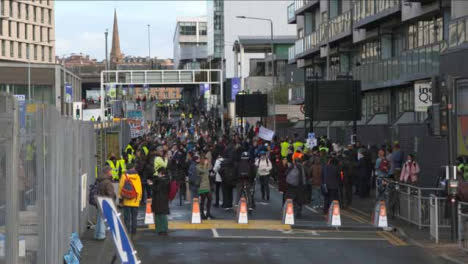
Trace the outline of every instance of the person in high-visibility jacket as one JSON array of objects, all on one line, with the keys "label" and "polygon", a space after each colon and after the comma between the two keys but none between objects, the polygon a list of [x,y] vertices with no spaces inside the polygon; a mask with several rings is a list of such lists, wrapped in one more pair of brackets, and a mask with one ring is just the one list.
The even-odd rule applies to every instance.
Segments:
[{"label": "person in high-visibility jacket", "polygon": [[148,147],[145,145],[144,146],[143,144],[142,149],[146,157],[148,155],[149,151]]},{"label": "person in high-visibility jacket", "polygon": [[183,121],[185,118],[185,114],[183,111],[180,115],[180,117]]},{"label": "person in high-visibility jacket", "polygon": [[193,117],[192,113],[189,113],[189,119],[192,119]]},{"label": "person in high-visibility jacket", "polygon": [[126,152],[124,153],[128,153],[128,150],[131,150],[131,154],[134,154],[134,149],[130,143],[128,143],[124,151]]},{"label": "person in high-visibility jacket", "polygon": [[94,116],[93,115],[90,119],[91,122],[95,122],[96,120]]},{"label": "person in high-visibility jacket", "polygon": [[281,150],[281,157],[283,158],[287,156],[288,154],[288,150],[290,145],[287,140],[283,140],[285,141],[281,142],[280,146]]},{"label": "person in high-visibility jacket", "polygon": [[119,178],[120,180],[121,175],[123,175],[126,171],[127,170],[126,167],[126,163],[125,159],[121,156],[121,158],[117,161],[117,165]]},{"label": "person in high-visibility jacket", "polygon": [[465,159],[467,158],[459,158],[459,163],[457,167],[458,172],[459,172],[465,181],[468,181],[468,163]]},{"label": "person in high-visibility jacket", "polygon": [[303,149],[304,145],[304,143],[298,140],[293,143],[294,151],[298,151],[296,150],[299,148]]},{"label": "person in high-visibility jacket", "polygon": [[117,160],[114,154],[111,154],[109,159],[106,162],[108,166],[112,169],[112,178],[114,181],[118,181],[119,179],[119,169]]},{"label": "person in high-visibility jacket", "polygon": [[157,151],[156,158],[155,156],[154,163],[154,176],[156,176],[158,175],[158,171],[162,168],[167,168],[168,162],[168,158],[163,156],[163,149],[159,147],[159,148]]}]

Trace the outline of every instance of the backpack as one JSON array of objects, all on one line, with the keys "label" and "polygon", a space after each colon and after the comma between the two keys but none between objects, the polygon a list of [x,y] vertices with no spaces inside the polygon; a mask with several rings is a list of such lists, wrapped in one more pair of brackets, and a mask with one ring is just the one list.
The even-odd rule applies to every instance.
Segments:
[{"label": "backpack", "polygon": [[389,163],[387,159],[383,158],[382,160],[381,158],[381,161],[379,165],[379,170],[385,173],[387,173],[389,170]]},{"label": "backpack", "polygon": [[98,189],[98,185],[96,181],[94,184],[90,184],[89,187],[89,193],[88,200],[90,205],[97,207],[97,201]]},{"label": "backpack", "polygon": [[136,199],[138,194],[137,193],[135,188],[131,180],[129,179],[127,174],[125,174],[125,181],[121,191],[121,197],[125,199]]},{"label": "backpack", "polygon": [[250,176],[250,167],[248,163],[246,162],[242,162],[240,163],[239,164],[239,176],[242,178],[249,178]]},{"label": "backpack", "polygon": [[299,185],[299,181],[300,173],[299,168],[296,166],[290,170],[286,177],[286,182],[291,185],[293,186],[297,186]]}]

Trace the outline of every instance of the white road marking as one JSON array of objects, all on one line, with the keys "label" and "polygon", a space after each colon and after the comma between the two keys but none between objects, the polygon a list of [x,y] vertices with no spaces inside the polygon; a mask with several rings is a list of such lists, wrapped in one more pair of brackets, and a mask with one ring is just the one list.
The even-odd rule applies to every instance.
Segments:
[{"label": "white road marking", "polygon": [[319,213],[316,209],[312,208],[309,206],[305,206],[305,208],[317,214],[319,214]]},{"label": "white road marking", "polygon": [[219,238],[220,237],[219,234],[215,228],[210,229],[212,230],[213,236],[215,238]]}]

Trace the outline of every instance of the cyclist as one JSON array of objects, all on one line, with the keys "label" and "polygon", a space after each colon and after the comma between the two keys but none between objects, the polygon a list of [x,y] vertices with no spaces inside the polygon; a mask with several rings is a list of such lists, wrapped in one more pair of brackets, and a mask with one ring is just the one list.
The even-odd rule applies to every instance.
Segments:
[{"label": "cyclist", "polygon": [[240,160],[237,167],[237,175],[238,179],[237,184],[237,195],[238,193],[237,201],[239,201],[243,194],[245,196],[249,210],[253,210],[255,208],[254,195],[252,188],[255,179],[254,170],[253,166],[249,159],[249,152],[242,152]]}]

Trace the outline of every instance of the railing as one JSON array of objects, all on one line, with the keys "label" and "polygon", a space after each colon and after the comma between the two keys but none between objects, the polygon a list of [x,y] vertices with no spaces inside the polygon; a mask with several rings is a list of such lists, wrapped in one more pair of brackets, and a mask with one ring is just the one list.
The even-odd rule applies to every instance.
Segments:
[{"label": "railing", "polygon": [[460,248],[467,252],[468,252],[468,203],[464,202],[458,202],[458,243]]},{"label": "railing", "polygon": [[304,49],[303,50],[304,46],[304,38],[301,38],[295,41],[295,52],[296,56],[299,54],[303,53]]},{"label": "railing", "polygon": [[320,34],[320,31],[314,31],[314,32],[310,34],[305,37],[304,48],[305,51],[307,51],[315,48],[320,45],[320,44],[324,38],[324,35]]},{"label": "railing", "polygon": [[446,47],[446,43],[442,42],[437,44],[416,49],[404,51],[400,56],[387,59],[384,59],[373,62],[364,63],[359,66],[353,68],[353,75],[354,79],[363,81],[363,86],[368,85],[375,85],[384,83],[388,81],[407,80],[417,75],[424,75],[437,73],[439,70],[440,54]]},{"label": "railing", "polygon": [[354,9],[354,14],[353,21],[358,21],[363,19],[377,14],[394,7],[400,5],[401,0],[384,0],[372,1],[366,0],[362,0],[360,1],[356,1],[354,4],[353,11]]},{"label": "railing", "polygon": [[431,239],[434,239],[435,243],[439,243],[440,238],[439,235],[440,234],[439,229],[442,228],[446,228],[450,227],[448,220],[443,217],[441,213],[441,210],[445,210],[445,205],[447,198],[445,197],[437,197],[436,195],[432,194],[430,196],[430,233]]},{"label": "railing", "polygon": [[291,61],[295,59],[295,46],[293,45],[294,46],[290,46],[288,50],[288,60]]},{"label": "railing", "polygon": [[307,0],[295,0],[294,3],[295,8],[294,10],[296,11],[300,9],[306,4]]},{"label": "railing", "polygon": [[351,16],[352,18],[352,15],[351,10],[348,11],[334,18],[329,21],[329,35],[328,39],[331,39],[338,35],[342,33],[347,32],[351,33],[352,21]]},{"label": "railing", "polygon": [[451,21],[449,25],[449,47],[452,48],[463,44],[467,42],[468,42],[468,38],[467,34],[468,30],[468,16],[466,16]]},{"label": "railing", "polygon": [[294,20],[295,18],[295,3],[291,3],[287,8],[287,11],[288,21]]}]

